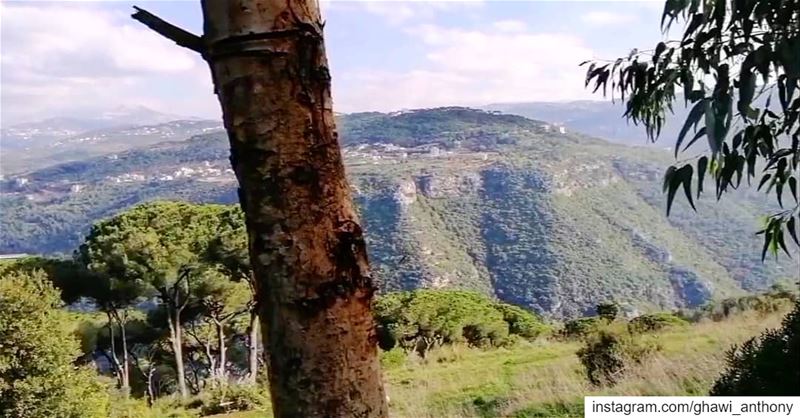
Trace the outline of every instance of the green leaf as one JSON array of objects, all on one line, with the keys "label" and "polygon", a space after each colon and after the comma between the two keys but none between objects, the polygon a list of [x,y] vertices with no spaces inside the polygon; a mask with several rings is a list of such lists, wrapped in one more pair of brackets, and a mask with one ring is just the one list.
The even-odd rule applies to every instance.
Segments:
[{"label": "green leaf", "polygon": [[684,41],[691,36],[698,27],[703,23],[704,19],[704,15],[701,13],[697,14],[694,14],[684,33],[683,38]]},{"label": "green leaf", "polygon": [[707,128],[703,127],[697,131],[695,135],[684,147],[682,151],[683,152],[684,152],[690,147],[700,138],[706,135],[706,129]]},{"label": "green leaf", "polygon": [[744,133],[743,131],[739,131],[736,135],[734,135],[731,146],[731,148],[735,150],[738,149],[741,144],[743,140]]},{"label": "green leaf", "polygon": [[674,166],[669,166],[671,167],[668,167],[664,175],[663,185],[662,187],[662,191],[665,192],[667,191],[672,177],[676,169]]},{"label": "green leaf", "polygon": [[675,157],[677,157],[680,147],[690,128],[695,127],[706,110],[706,106],[707,100],[701,100],[694,105],[686,119],[683,126],[680,131],[675,146]]},{"label": "green leaf", "polygon": [[690,69],[683,69],[681,76],[681,82],[683,86],[684,94],[684,98],[685,106],[688,102],[694,87],[694,80],[692,72]]},{"label": "green leaf", "polygon": [[765,174],[762,178],[757,188],[757,190],[760,190],[764,185],[771,177],[771,174]]},{"label": "green leaf", "polygon": [[596,63],[592,62],[588,69],[587,69],[585,81],[585,87],[589,87],[588,86],[595,74],[594,69],[595,71]]},{"label": "green leaf", "polygon": [[795,201],[798,202],[797,187],[797,181],[795,177],[790,177],[788,180],[789,188]]},{"label": "green leaf", "polygon": [[667,171],[667,175],[665,175],[665,190],[667,193],[667,216],[669,216],[671,209],[672,204],[677,190],[680,185],[680,181],[677,175],[676,176],[677,171],[673,165]]},{"label": "green leaf", "polygon": [[[791,255],[785,243],[783,232],[782,230],[778,230],[776,240],[780,246],[780,247],[791,259]],[[777,256],[777,252],[776,250],[776,254]]]},{"label": "green leaf", "polygon": [[740,76],[738,110],[744,117],[748,117],[751,114],[750,107],[755,92],[756,82],[756,77],[748,70],[742,70]]},{"label": "green leaf", "polygon": [[684,192],[693,210],[697,211],[696,210],[691,191],[691,186],[694,170],[691,164],[687,164],[679,170],[681,182],[683,185]]},{"label": "green leaf", "polygon": [[666,48],[666,44],[663,42],[659,42],[656,47],[653,56],[652,60],[654,64],[657,63],[659,58]]},{"label": "green leaf", "polygon": [[779,76],[777,84],[779,99],[783,110],[785,113],[789,104],[786,94],[786,75],[784,74]]},{"label": "green leaf", "polygon": [[669,216],[674,199],[678,188],[683,186],[684,192],[692,208],[696,210],[691,192],[691,184],[694,170],[691,164],[687,164],[676,170],[674,166],[670,167],[665,175],[664,187],[667,193],[667,216]]},{"label": "green leaf", "polygon": [[719,145],[716,130],[717,125],[716,120],[715,111],[711,100],[703,100],[704,107],[706,134],[708,139],[709,146],[711,149],[713,155],[716,155],[719,151],[720,146]]},{"label": "green leaf", "polygon": [[699,197],[703,189],[703,185],[704,177],[707,171],[708,159],[705,155],[698,160],[697,166],[698,180],[697,197]]},{"label": "green leaf", "polygon": [[772,240],[772,236],[771,232],[767,231],[765,234],[761,257],[763,263],[764,259],[765,260],[767,250],[769,249]]},{"label": "green leaf", "polygon": [[799,246],[800,246],[800,241],[797,234],[796,229],[795,218],[796,217],[792,216],[787,223],[787,230],[788,230],[791,237],[795,243]]}]

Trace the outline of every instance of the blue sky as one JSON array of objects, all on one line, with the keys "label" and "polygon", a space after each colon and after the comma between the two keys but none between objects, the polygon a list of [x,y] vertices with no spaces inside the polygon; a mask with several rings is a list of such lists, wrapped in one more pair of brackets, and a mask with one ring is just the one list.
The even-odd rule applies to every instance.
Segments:
[{"label": "blue sky", "polygon": [[[326,41],[333,79],[334,109],[341,112],[376,110],[381,111],[449,105],[478,105],[501,102],[601,99],[583,90],[581,61],[594,58],[611,58],[626,54],[633,47],[650,48],[662,38],[658,25],[662,1],[471,1],[467,2],[445,1],[425,2],[324,0],[322,5],[326,28]],[[162,39],[129,18],[134,3],[171,22],[200,34],[202,23],[199,1],[150,1],[63,2],[3,1],[0,6],[2,28],[0,42],[2,126],[46,117],[90,114],[119,106],[143,105],[174,114],[218,117],[219,111],[205,63],[197,56]]]}]

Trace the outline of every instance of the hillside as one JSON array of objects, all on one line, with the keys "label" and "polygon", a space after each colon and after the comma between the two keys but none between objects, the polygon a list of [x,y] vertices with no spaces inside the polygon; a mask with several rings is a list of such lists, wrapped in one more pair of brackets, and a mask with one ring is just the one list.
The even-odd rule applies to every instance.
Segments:
[{"label": "hillside", "polygon": [[597,101],[546,102],[499,103],[483,106],[487,110],[500,111],[511,114],[537,119],[545,120],[585,134],[603,138],[613,142],[636,146],[642,146],[649,145],[654,148],[666,148],[672,146],[686,116],[688,111],[679,105],[674,108],[675,114],[668,117],[662,132],[661,138],[657,144],[651,144],[646,138],[645,129],[628,122],[622,117],[625,109],[623,102]]},{"label": "hillside", "polygon": [[781,315],[756,316],[746,314],[720,322],[707,322],[669,330],[650,336],[661,350],[617,385],[609,388],[596,387],[586,383],[581,365],[575,353],[580,347],[578,342],[545,340],[506,349],[478,351],[455,347],[444,347],[423,361],[412,357],[399,365],[386,366],[387,391],[391,397],[390,408],[397,417],[462,417],[571,418],[583,417],[584,396],[695,396],[707,394],[723,367],[726,350],[733,344],[738,344],[765,329],[777,327]]},{"label": "hillside", "polygon": [[[669,154],[611,144],[567,131],[564,135],[528,119],[461,108],[446,108],[389,114],[368,113],[345,116],[339,121],[348,171],[365,226],[372,260],[384,291],[424,286],[470,288],[558,317],[572,317],[589,311],[598,301],[615,300],[631,311],[699,305],[710,299],[765,288],[778,279],[792,277],[794,267],[786,257],[761,264],[756,220],[768,208],[762,195],[746,190],[718,205],[711,196],[700,199],[697,215],[681,200],[668,220],[664,215],[661,174],[670,160]],[[235,203],[235,179],[228,167],[227,141],[221,132],[196,136],[187,141],[168,143],[51,167],[4,180],[0,205],[0,252],[71,253],[92,222],[148,199],[176,199]]]},{"label": "hillside", "polygon": [[[660,349],[641,366],[637,367],[614,387],[596,387],[587,382],[576,352],[582,345],[582,341],[550,339],[542,339],[509,347],[485,350],[471,349],[462,344],[434,349],[424,360],[414,355],[398,356],[399,352],[383,352],[384,379],[392,416],[408,418],[470,417],[557,418],[584,418],[584,396],[697,396],[706,395],[724,367],[726,350],[767,329],[779,326],[782,315],[778,313],[763,315],[747,312],[719,322],[705,322],[665,330],[646,336],[647,340]],[[271,409],[260,411],[249,411],[215,415],[209,418],[259,418],[271,416]]]},{"label": "hillside", "polygon": [[81,160],[89,157],[124,151],[133,148],[151,145],[165,141],[182,140],[198,134],[221,129],[221,122],[163,113],[144,107],[138,107],[120,107],[109,110],[91,118],[59,117],[9,126],[0,130],[0,143],[2,150],[0,157],[0,174],[5,176],[44,167],[58,163]]}]

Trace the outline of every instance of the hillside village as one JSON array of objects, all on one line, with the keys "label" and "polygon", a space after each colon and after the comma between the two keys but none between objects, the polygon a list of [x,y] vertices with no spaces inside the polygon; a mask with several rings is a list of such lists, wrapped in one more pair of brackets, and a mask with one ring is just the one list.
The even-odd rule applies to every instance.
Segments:
[{"label": "hillside village", "polygon": [[[90,184],[160,183],[188,179],[209,182],[226,183],[235,181],[234,173],[226,162],[205,160],[194,164],[179,165],[138,172],[126,172],[97,179],[87,179],[83,181],[49,179],[45,181],[33,181],[24,174],[6,176],[0,175],[0,195],[22,196],[31,201],[44,202],[56,199],[63,195],[80,193]],[[343,147],[342,153],[349,165],[356,166],[365,164],[380,165],[403,164],[412,159],[463,159],[487,161],[497,152],[489,149],[482,151],[461,147],[461,140],[450,143],[446,140],[441,141],[444,147],[434,139],[422,145],[407,147],[390,143],[375,142]],[[184,128],[198,125],[198,121],[177,121],[153,126],[143,126],[76,136],[72,133],[70,138],[57,141],[52,146],[63,146],[68,144],[129,141],[125,137],[158,135],[162,140],[182,139],[176,135],[215,133],[222,132],[219,127],[205,121],[196,128],[188,131]],[[502,133],[500,139],[529,135],[535,133],[566,134],[566,127],[556,124],[540,123],[535,130],[523,129]],[[23,139],[43,133],[38,127],[24,132],[8,131]],[[119,159],[119,152],[105,155],[106,160],[115,161]],[[392,115],[406,115],[420,110],[393,113]],[[441,134],[448,135],[449,131]],[[485,112],[489,114],[498,112]]]}]

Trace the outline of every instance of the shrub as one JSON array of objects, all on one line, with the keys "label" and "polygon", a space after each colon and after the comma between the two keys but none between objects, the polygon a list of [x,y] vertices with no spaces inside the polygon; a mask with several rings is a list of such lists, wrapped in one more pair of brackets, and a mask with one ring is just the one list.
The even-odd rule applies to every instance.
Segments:
[{"label": "shrub", "polygon": [[[202,405],[202,401],[195,398],[188,402],[176,396],[167,396],[155,400],[150,408],[150,415],[145,415],[142,417],[153,418],[195,418],[199,417],[198,413],[196,409]],[[195,403],[194,407],[189,406],[193,403]]]},{"label": "shrub", "polygon": [[737,298],[730,298],[717,302],[707,304],[700,309],[686,312],[681,312],[681,316],[692,322],[697,322],[705,318],[708,318],[714,321],[721,321],[733,315],[749,311],[753,311],[763,315],[767,315],[785,309],[794,305],[798,297],[796,292],[779,285],[773,287],[769,292],[758,295],[748,295]]},{"label": "shrub", "polygon": [[80,354],[79,343],[73,334],[74,324],[67,313],[60,309],[62,304],[59,294],[41,270],[29,272],[8,272],[0,274],[0,410],[3,416],[19,418],[104,418],[108,416],[109,404],[108,387],[100,381],[95,371],[87,368],[73,366]]},{"label": "shrub", "polygon": [[617,319],[620,311],[619,305],[615,303],[611,302],[612,303],[601,303],[596,306],[597,315],[608,322],[612,322]]},{"label": "shrub", "polygon": [[146,401],[142,399],[126,396],[120,393],[115,393],[108,418],[196,418],[197,414],[186,410],[180,403],[172,402],[172,399],[166,399],[158,401],[151,407],[148,406]]},{"label": "shrub", "polygon": [[399,367],[405,364],[407,357],[406,353],[402,349],[398,348],[395,348],[388,351],[380,351],[380,360],[382,367],[386,369]]},{"label": "shrub", "polygon": [[631,320],[628,324],[628,330],[632,333],[642,333],[659,331],[669,327],[688,325],[688,322],[681,318],[671,313],[655,313],[642,315]]},{"label": "shrub", "polygon": [[588,338],[583,348],[576,352],[585,370],[586,376],[590,383],[597,386],[614,386],[630,366],[640,364],[654,352],[658,350],[658,347],[633,338],[629,335],[616,333],[606,330],[599,330]]},{"label": "shrub", "polygon": [[478,322],[465,325],[462,329],[462,335],[467,344],[473,347],[499,346],[504,344],[508,337],[508,327],[505,323],[495,322]]},{"label": "shrub", "polygon": [[112,396],[112,400],[108,418],[198,418],[197,412],[187,410],[185,406],[180,399],[173,397],[167,397],[156,400],[151,408],[144,399],[127,396],[118,391],[113,391]]},{"label": "shrub", "polygon": [[566,322],[562,331],[562,335],[567,338],[581,338],[586,336],[597,330],[600,325],[600,317],[587,317],[585,318],[580,318],[572,320]]},{"label": "shrub", "polygon": [[784,318],[781,328],[764,332],[761,336],[750,339],[740,346],[735,346],[727,352],[726,368],[711,390],[711,394],[717,396],[800,396],[800,301],[797,301],[793,310]]},{"label": "shrub", "polygon": [[535,315],[515,306],[497,303],[485,296],[475,292],[448,290],[414,290],[416,291],[390,293],[378,299],[375,305],[375,317],[377,325],[378,342],[381,348],[388,351],[397,346],[406,351],[415,350],[422,358],[433,346],[463,342],[476,347],[507,345],[511,341],[508,334],[523,335],[530,339],[534,338],[546,328]]},{"label": "shrub", "polygon": [[480,417],[495,417],[501,415],[501,411],[510,404],[510,400],[502,397],[482,395],[479,395],[471,401],[472,406]]},{"label": "shrub", "polygon": [[493,306],[503,315],[503,319],[508,325],[509,334],[519,336],[530,341],[534,340],[541,335],[549,331],[549,327],[543,323],[540,317],[533,313],[520,307],[504,303],[497,303]]},{"label": "shrub", "polygon": [[200,412],[202,416],[241,411],[257,410],[266,411],[270,405],[270,399],[263,394],[263,390],[257,386],[245,385],[220,385],[222,386],[210,389],[201,396]]},{"label": "shrub", "polygon": [[156,418],[156,416],[146,402],[140,399],[123,396],[120,392],[112,399],[109,418]]}]

